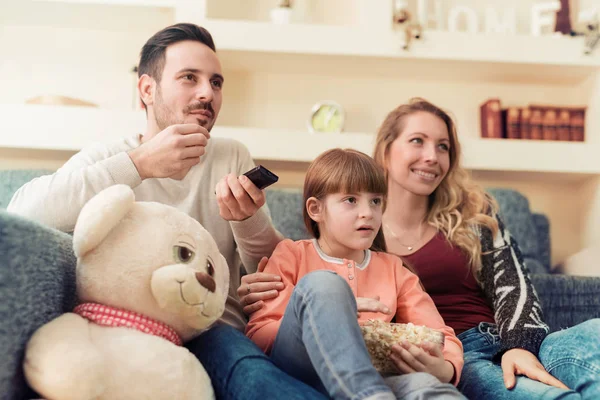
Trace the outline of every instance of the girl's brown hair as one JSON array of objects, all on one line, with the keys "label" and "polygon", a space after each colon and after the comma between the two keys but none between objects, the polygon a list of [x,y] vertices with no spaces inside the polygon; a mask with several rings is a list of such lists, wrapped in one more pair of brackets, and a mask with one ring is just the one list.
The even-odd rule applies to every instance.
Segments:
[{"label": "girl's brown hair", "polygon": [[446,125],[450,141],[449,152],[450,164],[447,174],[441,183],[429,197],[429,208],[426,218],[429,225],[444,233],[447,239],[466,253],[469,257],[471,265],[477,272],[481,265],[481,244],[478,234],[478,227],[490,228],[495,235],[498,228],[497,220],[493,217],[499,208],[494,199],[487,195],[481,187],[472,182],[467,172],[460,166],[461,150],[457,134],[456,126],[451,116],[445,111],[424,99],[420,98],[413,98],[406,104],[401,105],[389,113],[377,133],[374,155],[374,159],[384,170],[387,181],[387,165],[394,160],[389,160],[389,154],[390,146],[404,130],[407,118],[412,115],[421,112],[429,113],[441,119]]},{"label": "girl's brown hair", "polygon": [[[328,195],[338,193],[354,193],[365,192],[383,195],[383,204],[385,208],[385,199],[387,195],[387,183],[383,171],[372,158],[362,152],[350,149],[335,148],[327,151],[318,156],[310,165],[307,171],[304,183],[303,200],[303,215],[306,228],[313,237],[318,239],[320,235],[318,225],[308,214],[306,207],[307,200],[312,197],[321,200]],[[378,251],[387,251],[381,227],[374,240],[371,250]]]}]

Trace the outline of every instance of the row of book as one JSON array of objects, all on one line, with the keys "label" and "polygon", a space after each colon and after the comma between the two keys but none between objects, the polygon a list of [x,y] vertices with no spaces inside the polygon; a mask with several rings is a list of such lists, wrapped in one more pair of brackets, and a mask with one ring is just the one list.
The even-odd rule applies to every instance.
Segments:
[{"label": "row of book", "polygon": [[497,138],[568,141],[585,141],[585,107],[568,107],[537,105],[531,105],[524,107],[509,107],[503,110],[499,99],[488,99],[480,108],[481,124],[481,136],[485,138]]}]

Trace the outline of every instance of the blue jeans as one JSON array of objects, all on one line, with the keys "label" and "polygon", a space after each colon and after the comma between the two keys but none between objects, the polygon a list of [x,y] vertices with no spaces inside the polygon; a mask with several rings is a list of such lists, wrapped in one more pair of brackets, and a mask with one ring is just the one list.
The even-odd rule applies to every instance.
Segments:
[{"label": "blue jeans", "polygon": [[600,399],[600,319],[593,319],[570,328],[552,333],[545,338],[539,350],[538,358],[547,371],[572,390],[567,390],[556,388],[523,376],[517,377],[516,386],[510,390],[505,388],[500,363],[491,360],[500,348],[500,340],[495,324],[484,323],[458,335],[464,347],[465,363],[458,388],[470,399],[508,399],[513,400],[546,399]]},{"label": "blue jeans", "polygon": [[203,365],[211,379],[217,399],[237,400],[288,399],[293,400],[308,399],[323,400],[328,398],[307,385],[288,375],[275,366],[271,360],[250,340],[242,333],[227,325],[217,325],[185,345],[193,352]]},{"label": "blue jeans", "polygon": [[334,272],[326,271],[315,271],[304,276],[298,283],[294,290],[287,307],[271,352],[271,359],[284,371],[336,399],[355,399],[376,398],[386,399],[403,398],[408,399],[463,398],[452,385],[442,383],[430,374],[418,373],[392,377],[384,379],[373,366],[367,350],[358,324],[356,299],[348,284]]}]

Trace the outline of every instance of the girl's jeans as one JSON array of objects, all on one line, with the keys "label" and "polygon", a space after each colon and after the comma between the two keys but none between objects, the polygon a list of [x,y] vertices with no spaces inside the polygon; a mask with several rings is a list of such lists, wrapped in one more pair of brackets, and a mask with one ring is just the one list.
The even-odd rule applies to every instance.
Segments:
[{"label": "girl's jeans", "polygon": [[394,398],[413,399],[463,399],[454,386],[442,383],[430,374],[418,373],[389,377],[384,380],[373,366],[366,348],[357,319],[357,306],[354,294],[344,279],[330,271],[316,271],[306,275],[298,282],[288,304],[271,353],[272,359],[282,370],[336,399]]}]

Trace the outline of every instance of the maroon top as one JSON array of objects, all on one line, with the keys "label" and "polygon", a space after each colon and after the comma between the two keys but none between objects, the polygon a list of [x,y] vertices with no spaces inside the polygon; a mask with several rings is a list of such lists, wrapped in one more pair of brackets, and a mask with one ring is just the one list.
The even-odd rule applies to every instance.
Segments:
[{"label": "maroon top", "polygon": [[440,232],[421,248],[412,254],[402,257],[417,273],[428,294],[430,295],[446,324],[454,329],[456,334],[461,333],[476,326],[481,322],[495,323],[493,312],[485,298],[482,290],[474,277],[473,272],[469,267],[468,257],[457,247],[453,247],[446,239],[444,234]]}]

